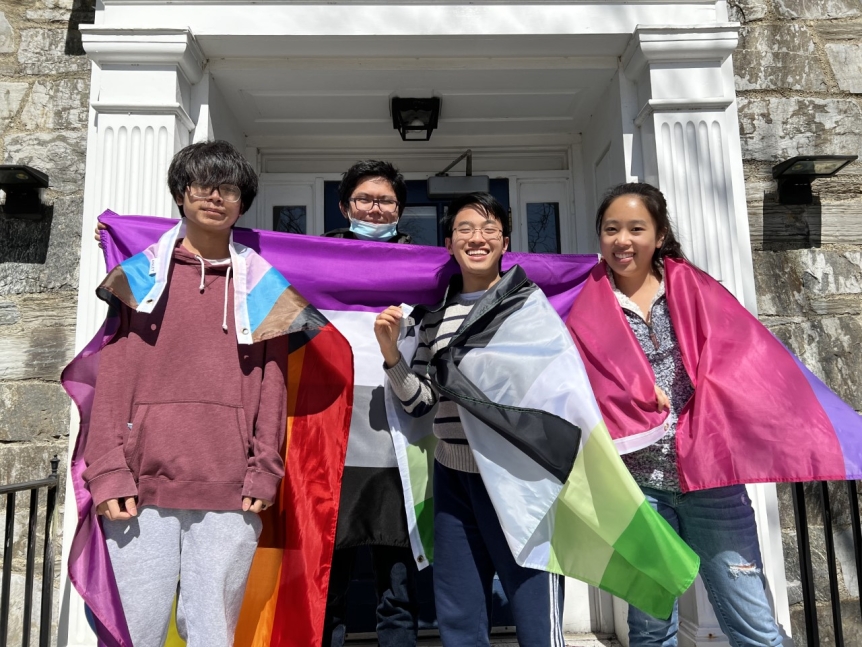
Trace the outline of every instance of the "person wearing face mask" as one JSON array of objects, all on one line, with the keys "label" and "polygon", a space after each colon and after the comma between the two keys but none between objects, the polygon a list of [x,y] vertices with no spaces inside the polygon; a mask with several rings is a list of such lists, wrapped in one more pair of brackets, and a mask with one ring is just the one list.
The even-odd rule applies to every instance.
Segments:
[{"label": "person wearing face mask", "polygon": [[405,207],[407,189],[403,177],[391,163],[377,160],[364,160],[356,163],[345,172],[338,189],[339,201],[339,208],[349,223],[348,227],[335,229],[323,234],[328,237],[399,243],[412,243],[411,237],[407,234],[398,231],[398,223]]},{"label": "person wearing face mask", "polygon": [[[368,393],[356,392],[340,500],[335,549],[331,569],[322,647],[342,647],[346,635],[347,595],[359,546],[370,546],[377,596],[377,636],[380,647],[414,647],[417,639],[419,609],[415,583],[417,569],[410,546],[403,494],[393,446],[387,432],[385,439],[373,421],[387,418],[381,388]],[[398,223],[405,207],[407,187],[403,177],[390,162],[366,160],[356,163],[345,172],[338,188],[339,207],[350,226],[329,231],[323,236],[344,239],[412,244],[410,235],[398,231]]]}]

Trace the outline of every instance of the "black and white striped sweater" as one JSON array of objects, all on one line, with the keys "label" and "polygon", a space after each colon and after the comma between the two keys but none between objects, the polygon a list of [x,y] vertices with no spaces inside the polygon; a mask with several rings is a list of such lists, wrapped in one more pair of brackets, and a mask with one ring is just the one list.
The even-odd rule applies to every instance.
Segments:
[{"label": "black and white striped sweater", "polygon": [[418,417],[426,414],[439,402],[434,421],[434,435],[443,442],[439,442],[434,457],[445,467],[463,472],[478,473],[478,469],[466,440],[457,405],[452,401],[436,392],[427,376],[429,363],[436,353],[446,348],[484,291],[475,293],[455,295],[444,308],[427,314],[420,325],[417,350],[409,368],[403,357],[391,368],[386,369],[393,391],[408,414]]}]

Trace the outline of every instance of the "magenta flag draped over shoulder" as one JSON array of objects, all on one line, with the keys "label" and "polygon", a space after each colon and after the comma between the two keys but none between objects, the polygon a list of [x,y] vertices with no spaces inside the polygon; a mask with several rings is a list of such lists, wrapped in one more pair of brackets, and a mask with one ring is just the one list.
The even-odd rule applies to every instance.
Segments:
[{"label": "magenta flag draped over shoulder", "polygon": [[[862,418],[813,374],[723,286],[703,272],[682,261],[665,260],[667,302],[685,366],[696,392],[680,414],[676,438],[680,478],[683,492],[741,483],[827,480],[853,480],[862,478]],[[586,365],[591,383],[609,430],[618,446],[632,452],[655,441],[653,430],[661,430],[666,413],[656,413],[653,373],[614,295],[603,262],[594,268],[572,309],[567,322]]]}]

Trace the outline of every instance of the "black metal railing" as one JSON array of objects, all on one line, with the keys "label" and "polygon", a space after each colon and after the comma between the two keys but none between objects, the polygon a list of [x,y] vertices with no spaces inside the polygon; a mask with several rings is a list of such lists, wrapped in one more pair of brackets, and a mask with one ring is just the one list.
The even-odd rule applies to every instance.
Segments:
[{"label": "black metal railing", "polygon": [[[804,611],[805,632],[808,646],[813,647],[821,645],[821,641],[816,602],[816,590],[813,571],[808,517],[805,499],[805,483],[792,483],[791,488],[796,527],[800,574]],[[823,536],[829,583],[829,593],[835,646],[845,647],[841,605],[833,530],[833,513],[827,481],[811,484],[818,490],[822,514]],[[856,481],[847,481],[848,505],[852,532],[857,582],[862,588],[862,526],[860,522],[859,499]],[[860,595],[860,611],[862,611],[862,595]],[[833,487],[841,485],[836,482]]]},{"label": "black metal railing", "polygon": [[8,640],[11,580],[13,565],[13,547],[15,524],[16,498],[19,492],[30,492],[26,554],[21,647],[30,647],[34,581],[35,577],[37,536],[40,490],[46,489],[44,524],[44,543],[42,557],[41,613],[39,627],[39,647],[49,647],[51,638],[54,568],[54,551],[52,534],[57,496],[59,459],[55,456],[51,461],[51,474],[46,478],[34,481],[0,486],[0,495],[6,495],[5,533],[3,547],[2,577],[0,581],[0,647],[6,647]]}]

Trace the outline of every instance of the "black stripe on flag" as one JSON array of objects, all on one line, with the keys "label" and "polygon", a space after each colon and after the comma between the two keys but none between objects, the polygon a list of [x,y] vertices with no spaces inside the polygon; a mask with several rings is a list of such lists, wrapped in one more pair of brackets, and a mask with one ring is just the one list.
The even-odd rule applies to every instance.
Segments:
[{"label": "black stripe on flag", "polygon": [[357,467],[345,466],[343,474],[336,534],[336,549],[367,545],[377,545],[409,548],[410,546],[401,478],[398,468]]},{"label": "black stripe on flag", "polygon": [[503,275],[500,281],[483,296],[473,309],[452,344],[434,357],[429,374],[440,390],[442,396],[447,396],[497,432],[560,481],[565,482],[571,472],[580,443],[581,431],[577,426],[553,414],[539,410],[514,407],[491,402],[479,388],[460,372],[458,366],[465,355],[474,349],[487,347],[509,316],[518,311],[538,288],[527,277],[522,268],[516,265]]},{"label": "black stripe on flag", "polygon": [[433,378],[439,389],[482,422],[489,426],[562,483],[566,481],[574,465],[580,443],[581,431],[579,427],[553,414],[539,410],[502,405],[489,401],[481,390],[462,374],[455,365],[450,353],[443,353],[435,359],[436,373]]}]

